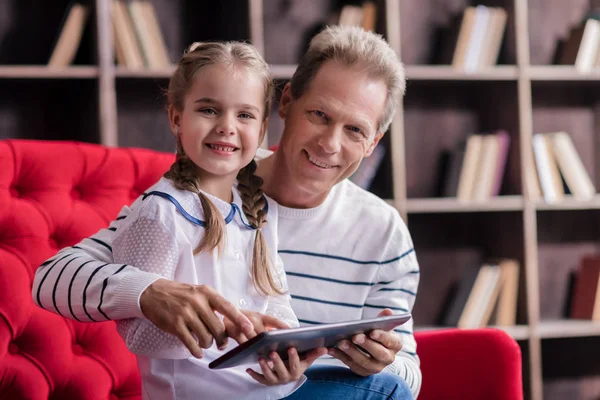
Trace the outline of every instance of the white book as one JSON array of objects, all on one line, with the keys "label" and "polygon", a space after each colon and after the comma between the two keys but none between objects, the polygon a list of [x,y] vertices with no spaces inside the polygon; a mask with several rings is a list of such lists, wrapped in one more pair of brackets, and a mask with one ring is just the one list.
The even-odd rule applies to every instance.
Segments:
[{"label": "white book", "polygon": [[548,150],[545,139],[542,134],[534,134],[532,140],[534,156],[536,163],[543,196],[545,201],[549,203],[557,202],[558,198],[558,195],[555,189],[551,172],[551,161],[548,155]]}]

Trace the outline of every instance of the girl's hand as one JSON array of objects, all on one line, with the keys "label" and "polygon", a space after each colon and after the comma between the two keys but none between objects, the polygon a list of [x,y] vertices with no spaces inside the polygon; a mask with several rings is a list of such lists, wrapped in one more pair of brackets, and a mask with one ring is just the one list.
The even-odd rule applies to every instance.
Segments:
[{"label": "girl's hand", "polygon": [[299,379],[303,375],[305,371],[315,360],[323,355],[327,354],[327,349],[323,347],[314,349],[300,357],[294,347],[288,348],[288,361],[283,361],[277,352],[272,352],[269,361],[263,358],[258,359],[262,370],[262,375],[249,368],[245,371],[254,379],[263,385],[270,386],[286,384]]},{"label": "girl's hand", "polygon": [[261,333],[265,331],[277,329],[285,329],[290,327],[286,323],[274,317],[256,312],[247,310],[240,310],[242,314],[248,318],[253,325],[253,329],[249,332],[245,332],[240,329],[239,324],[235,324],[225,316],[223,321],[227,335],[232,338],[237,342],[241,344]]}]

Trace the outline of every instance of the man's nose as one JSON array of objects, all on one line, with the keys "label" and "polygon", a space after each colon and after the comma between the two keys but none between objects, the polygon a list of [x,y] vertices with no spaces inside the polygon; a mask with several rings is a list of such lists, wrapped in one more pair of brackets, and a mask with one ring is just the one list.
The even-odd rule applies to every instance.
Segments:
[{"label": "man's nose", "polygon": [[319,145],[326,153],[331,154],[335,154],[341,150],[341,143],[343,135],[343,127],[330,126],[324,131],[322,133],[318,140]]}]

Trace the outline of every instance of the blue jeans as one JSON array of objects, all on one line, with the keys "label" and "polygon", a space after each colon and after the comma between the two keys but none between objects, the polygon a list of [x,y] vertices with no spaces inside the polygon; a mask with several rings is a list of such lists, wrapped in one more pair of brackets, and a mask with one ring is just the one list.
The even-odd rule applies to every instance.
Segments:
[{"label": "blue jeans", "polygon": [[313,399],[340,400],[413,400],[412,394],[405,381],[398,376],[384,372],[366,377],[362,377],[355,374],[347,368],[334,366],[316,366],[306,369],[305,374],[308,379],[303,386],[284,399],[289,400]]}]

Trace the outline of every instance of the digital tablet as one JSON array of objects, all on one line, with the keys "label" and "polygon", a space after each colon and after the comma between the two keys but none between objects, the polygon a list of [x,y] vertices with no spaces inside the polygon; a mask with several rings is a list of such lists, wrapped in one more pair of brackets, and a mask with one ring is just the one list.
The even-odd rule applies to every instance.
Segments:
[{"label": "digital tablet", "polygon": [[376,329],[388,331],[407,322],[411,317],[410,313],[343,322],[287,329],[275,330],[262,333],[229,351],[209,364],[210,369],[220,369],[257,363],[260,356],[268,359],[271,352],[276,351],[284,361],[287,357],[287,349],[294,346],[300,354],[319,347],[334,347],[341,339],[348,339],[359,333],[367,333]]}]

